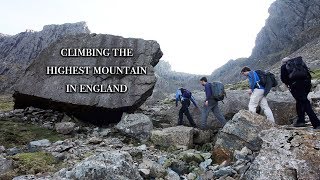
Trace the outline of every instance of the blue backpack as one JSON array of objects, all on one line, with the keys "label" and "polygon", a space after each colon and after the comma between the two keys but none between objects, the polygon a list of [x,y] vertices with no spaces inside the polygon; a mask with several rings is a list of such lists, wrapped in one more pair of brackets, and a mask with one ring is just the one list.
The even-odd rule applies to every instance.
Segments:
[{"label": "blue backpack", "polygon": [[192,94],[189,90],[185,89],[181,89],[182,97],[185,98],[190,99],[192,95]]}]

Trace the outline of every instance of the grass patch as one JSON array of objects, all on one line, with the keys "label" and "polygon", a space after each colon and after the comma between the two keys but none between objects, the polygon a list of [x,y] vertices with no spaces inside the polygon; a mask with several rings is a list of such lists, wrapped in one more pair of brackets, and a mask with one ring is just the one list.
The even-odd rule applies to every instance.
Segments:
[{"label": "grass patch", "polygon": [[42,152],[36,152],[32,153],[23,153],[12,156],[12,158],[14,161],[14,166],[15,166],[18,173],[19,174],[34,174],[47,172],[51,172],[55,170],[54,166],[56,163],[55,159],[50,153]]},{"label": "grass patch", "polygon": [[13,110],[14,103],[13,100],[12,95],[5,94],[7,95],[0,95],[0,111],[9,111]]},{"label": "grass patch", "polygon": [[13,160],[13,167],[14,169],[4,174],[1,174],[0,177],[1,180],[10,180],[17,176],[28,174],[46,173],[55,172],[64,167],[66,166],[61,162],[57,162],[55,158],[50,153],[44,152],[35,152],[31,153],[21,153],[13,156],[7,157]]},{"label": "grass patch", "polygon": [[229,90],[245,90],[249,88],[249,85],[248,80],[246,80],[233,84],[227,84],[225,88]]},{"label": "grass patch", "polygon": [[43,139],[47,139],[53,142],[60,140],[64,140],[67,136],[62,135],[52,130],[47,129],[34,125],[21,122],[5,121],[0,119],[0,144],[6,147],[7,148],[23,146],[30,142],[31,141]]},{"label": "grass patch", "polygon": [[320,79],[320,69],[316,69],[311,71],[315,73],[311,73],[312,79]]}]

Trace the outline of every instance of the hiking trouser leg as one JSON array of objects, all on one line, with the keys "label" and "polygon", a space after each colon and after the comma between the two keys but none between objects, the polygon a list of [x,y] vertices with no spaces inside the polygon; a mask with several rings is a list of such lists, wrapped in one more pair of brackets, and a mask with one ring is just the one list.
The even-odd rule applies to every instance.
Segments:
[{"label": "hiking trouser leg", "polygon": [[291,88],[291,93],[294,98],[295,98],[296,102],[296,110],[298,118],[296,123],[305,123],[305,102],[307,98],[304,94],[305,94],[304,90],[300,87],[293,87],[295,88]]},{"label": "hiking trouser leg", "polygon": [[311,105],[310,100],[309,102],[308,98],[304,104],[304,109],[307,114],[309,117],[310,121],[314,128],[318,127],[319,125],[320,127],[320,122],[317,116],[314,112]]},{"label": "hiking trouser leg", "polygon": [[218,103],[216,105],[211,108],[211,109],[215,116],[222,125],[224,126],[226,123],[225,117],[224,117],[219,108]]},{"label": "hiking trouser leg", "polygon": [[254,90],[251,95],[250,98],[250,99],[248,107],[250,112],[256,113],[257,106],[258,106],[263,96],[264,91],[260,89],[254,89]]},{"label": "hiking trouser leg", "polygon": [[275,120],[272,112],[268,104],[266,97],[263,96],[263,97],[260,102],[260,105],[263,110],[265,115],[266,115],[267,119],[272,122],[275,123]]},{"label": "hiking trouser leg", "polygon": [[178,125],[183,125],[183,117],[184,111],[184,107],[182,106],[179,111],[179,114]]},{"label": "hiking trouser leg", "polygon": [[186,108],[185,112],[184,113],[186,116],[190,124],[190,125],[194,127],[195,126],[195,122],[194,122],[189,110],[189,108]]},{"label": "hiking trouser leg", "polygon": [[201,128],[203,128],[204,129],[207,125],[207,120],[209,113],[210,110],[209,107],[204,105],[202,112],[201,121]]}]

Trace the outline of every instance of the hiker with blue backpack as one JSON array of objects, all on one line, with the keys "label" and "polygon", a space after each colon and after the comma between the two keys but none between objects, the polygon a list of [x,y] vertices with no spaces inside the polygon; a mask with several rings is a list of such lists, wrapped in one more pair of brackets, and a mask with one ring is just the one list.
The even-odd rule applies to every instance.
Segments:
[{"label": "hiker with blue backpack", "polygon": [[309,117],[310,121],[315,129],[320,130],[320,121],[317,116],[313,110],[309,100],[308,99],[308,95],[311,90],[311,77],[310,70],[304,62],[301,56],[293,58],[285,58],[282,60],[281,73],[281,80],[289,89],[292,95],[296,101],[296,109],[298,117],[297,121],[292,125],[295,127],[306,127],[305,117],[306,113]]},{"label": "hiker with blue backpack", "polygon": [[189,110],[190,102],[191,101],[194,105],[197,109],[198,108],[197,103],[196,103],[194,98],[191,92],[188,90],[184,88],[179,88],[176,92],[175,98],[176,100],[176,107],[178,107],[178,102],[180,101],[182,106],[181,107],[179,111],[179,114],[178,125],[183,125],[183,115],[185,114],[189,122],[192,127],[196,127],[196,126],[195,122],[194,122]]},{"label": "hiker with blue backpack", "polygon": [[226,122],[225,118],[221,112],[218,105],[218,101],[222,101],[225,95],[224,87],[222,83],[218,82],[211,83],[207,82],[207,78],[206,77],[202,77],[200,80],[200,84],[205,87],[205,91],[206,97],[204,104],[203,110],[202,112],[201,129],[207,129],[207,119],[210,111],[212,111],[215,116],[218,120],[223,126],[227,123]]},{"label": "hiker with blue backpack", "polygon": [[264,113],[269,121],[275,123],[275,120],[272,112],[268,104],[267,99],[266,97],[272,87],[276,87],[277,83],[273,74],[269,73],[268,74],[263,72],[259,70],[255,71],[252,70],[248,67],[243,67],[242,71],[241,69],[241,74],[247,77],[248,77],[249,82],[249,86],[250,88],[248,92],[250,96],[250,99],[248,107],[249,107],[249,111],[252,112],[256,113],[256,111],[259,104],[262,109],[263,109]]}]

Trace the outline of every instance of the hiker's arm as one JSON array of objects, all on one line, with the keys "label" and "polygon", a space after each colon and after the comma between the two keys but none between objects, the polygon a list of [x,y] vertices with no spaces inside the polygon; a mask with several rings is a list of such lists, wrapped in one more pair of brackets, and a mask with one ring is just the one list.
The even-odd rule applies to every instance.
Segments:
[{"label": "hiker's arm", "polygon": [[283,66],[282,64],[281,69],[281,73],[280,78],[283,83],[287,85],[289,85],[289,82],[288,73],[284,64]]},{"label": "hiker's arm", "polygon": [[180,99],[180,94],[178,89],[176,92],[175,98],[176,100],[176,106],[178,106],[178,103]]},{"label": "hiker's arm", "polygon": [[204,101],[208,101],[210,98],[212,94],[211,87],[211,86],[208,82],[205,86],[206,100]]},{"label": "hiker's arm", "polygon": [[248,76],[249,82],[249,86],[252,92],[254,91],[255,84],[254,80],[255,81],[254,77],[254,73],[252,72],[250,72]]},{"label": "hiker's arm", "polygon": [[198,108],[197,104],[193,96],[191,96],[190,100],[191,100],[194,105],[194,106]]}]

